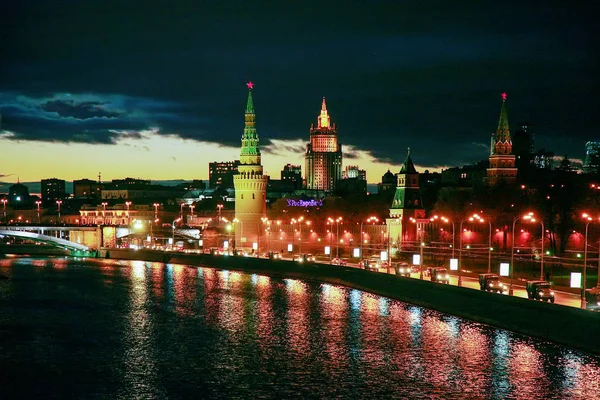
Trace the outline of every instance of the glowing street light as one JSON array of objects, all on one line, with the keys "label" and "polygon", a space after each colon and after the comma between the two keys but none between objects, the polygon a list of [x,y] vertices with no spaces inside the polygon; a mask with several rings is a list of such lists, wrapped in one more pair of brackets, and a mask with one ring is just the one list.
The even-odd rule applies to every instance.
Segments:
[{"label": "glowing street light", "polygon": [[221,211],[223,207],[223,204],[217,204],[218,218],[218,225],[220,225],[221,217]]},{"label": "glowing street light", "polygon": [[175,249],[174,248],[175,243],[174,240],[175,228],[175,224],[176,222],[180,222],[182,220],[179,218],[172,221],[172,237],[171,250]]},{"label": "glowing street light", "polygon": [[61,206],[62,202],[61,200],[57,200],[56,202],[58,211],[58,221],[56,222],[60,223],[61,213]]},{"label": "glowing street light", "polygon": [[329,217],[328,220],[332,225],[335,221],[336,227],[336,258],[339,258],[339,223],[342,222],[343,218],[340,216],[334,220],[333,218]]},{"label": "glowing street light", "polygon": [[106,207],[108,203],[106,202],[102,202],[101,204],[103,207],[103,225],[106,225]]},{"label": "glowing street light", "polygon": [[125,204],[127,208],[127,225],[131,224],[130,223],[130,207],[132,203],[131,201],[126,201]]},{"label": "glowing street light", "polygon": [[[587,301],[585,295],[586,290],[587,268],[587,259],[588,237],[588,232],[589,224],[595,220],[585,212],[582,216],[586,221],[585,233],[584,248],[584,261],[583,276],[582,283],[583,281],[581,296],[581,308],[586,310],[586,305]],[[598,287],[600,287],[600,272],[598,275]],[[599,260],[598,262],[600,266],[600,247],[599,250]]]},{"label": "glowing street light", "polygon": [[154,219],[157,220],[158,220],[158,209],[160,205],[159,203],[153,203],[153,206],[155,210],[155,215]]},{"label": "glowing street light", "polygon": [[364,222],[371,223],[375,224],[373,223],[379,222],[379,219],[375,216],[371,216],[365,221],[361,221],[360,230],[360,257],[364,259],[363,252],[363,234],[364,234],[363,230],[363,226]]},{"label": "glowing street light", "polygon": [[[235,218],[231,221],[235,224],[240,224],[240,243],[242,238],[244,234],[244,229],[243,222],[237,218]],[[228,229],[230,229],[229,227]]]},{"label": "glowing street light", "polygon": [[3,204],[3,215],[5,220],[7,219],[6,206],[6,205],[8,201],[7,199],[4,199],[0,200]]},{"label": "glowing street light", "polygon": [[541,239],[541,259],[540,276],[540,280],[544,280],[544,246],[545,232],[543,220],[536,220],[533,213],[531,212],[529,213],[523,217],[523,219],[532,222],[539,222],[541,225],[541,230],[542,234]]},{"label": "glowing street light", "polygon": [[435,215],[430,219],[432,222],[439,219],[445,223],[450,223],[452,226],[452,259],[456,258],[455,257],[455,222],[451,220],[444,216],[439,216]]},{"label": "glowing street light", "polygon": [[41,223],[40,211],[40,207],[42,202],[38,200],[38,201],[35,202],[36,206],[37,204],[37,211],[38,223],[42,224]]},{"label": "glowing street light", "polygon": [[[488,269],[487,273],[491,273],[491,260],[492,240],[492,228],[491,221],[487,221],[489,225],[489,234],[488,255]],[[474,214],[473,218],[478,220],[481,224],[482,223],[486,222],[482,217],[477,214]]]}]

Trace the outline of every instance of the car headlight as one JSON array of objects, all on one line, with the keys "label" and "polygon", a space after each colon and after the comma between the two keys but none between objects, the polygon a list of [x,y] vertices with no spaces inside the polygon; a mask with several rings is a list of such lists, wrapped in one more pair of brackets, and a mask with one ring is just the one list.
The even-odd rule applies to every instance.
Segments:
[{"label": "car headlight", "polygon": [[437,275],[437,279],[441,279],[441,275]]},{"label": "car headlight", "polygon": [[492,283],[490,283],[489,286],[492,287],[495,285]]},{"label": "car headlight", "polygon": [[539,295],[542,296],[543,294],[542,290],[541,292],[540,290]]},{"label": "car headlight", "polygon": [[552,291],[550,291],[550,295],[554,296],[554,292]]},{"label": "car headlight", "polygon": [[447,273],[445,276],[446,279],[449,279],[449,275]]}]

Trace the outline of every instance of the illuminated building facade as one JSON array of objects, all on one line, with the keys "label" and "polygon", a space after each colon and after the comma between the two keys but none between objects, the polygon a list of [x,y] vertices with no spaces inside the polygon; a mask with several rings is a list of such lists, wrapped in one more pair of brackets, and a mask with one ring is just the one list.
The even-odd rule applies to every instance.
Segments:
[{"label": "illuminated building facade", "polygon": [[73,193],[75,198],[82,199],[99,199],[101,196],[101,192],[103,185],[99,182],[94,180],[88,179],[82,179],[78,180],[73,180]]},{"label": "illuminated building facade", "polygon": [[516,180],[518,170],[515,165],[515,156],[512,151],[512,142],[508,122],[506,107],[506,93],[502,93],[502,104],[498,126],[496,132],[492,135],[491,140],[489,162],[489,167],[487,170],[487,181],[489,185],[494,185],[501,181],[512,182]]},{"label": "illuminated building facade", "polygon": [[219,187],[224,188],[234,188],[233,178],[238,172],[238,167],[240,163],[239,159],[234,161],[216,162],[209,162],[209,188],[215,188]]},{"label": "illuminated building facade", "polygon": [[301,170],[301,166],[299,165],[286,164],[281,172],[281,180],[283,181],[290,182],[291,186],[295,189],[302,189],[303,185]]},{"label": "illuminated building facade", "polygon": [[417,172],[411,157],[409,148],[406,158],[397,177],[397,185],[396,189],[390,210],[390,216],[387,220],[389,231],[391,246],[399,248],[403,242],[414,242],[420,239],[417,234],[418,225],[410,219],[416,220],[425,218],[425,210],[423,206],[420,192],[419,179],[419,173]]},{"label": "illuminated building facade", "polygon": [[45,206],[53,204],[58,200],[64,200],[66,196],[65,185],[65,180],[54,178],[41,180],[41,191],[42,201]]},{"label": "illuminated building facade", "polygon": [[259,146],[259,137],[256,130],[255,121],[255,113],[252,96],[253,84],[249,81],[247,105],[245,113],[245,124],[241,142],[240,163],[238,167],[238,174],[234,175],[235,198],[235,213],[236,221],[232,222],[235,232],[236,248],[252,248],[253,243],[258,243],[260,232],[262,232],[262,218],[266,217],[266,192],[268,180],[268,176],[264,175],[261,163],[261,154]]},{"label": "illuminated building facade", "polygon": [[600,142],[594,142],[588,141],[585,146],[585,157],[583,167],[583,172],[587,174],[600,174]]},{"label": "illuminated building facade", "polygon": [[310,141],[306,147],[305,161],[306,177],[306,189],[319,190],[330,192],[335,190],[342,174],[342,146],[338,142],[338,136],[336,124],[331,124],[326,105],[325,97],[323,99],[321,112],[318,118],[318,124],[316,128],[312,124],[310,130]]}]

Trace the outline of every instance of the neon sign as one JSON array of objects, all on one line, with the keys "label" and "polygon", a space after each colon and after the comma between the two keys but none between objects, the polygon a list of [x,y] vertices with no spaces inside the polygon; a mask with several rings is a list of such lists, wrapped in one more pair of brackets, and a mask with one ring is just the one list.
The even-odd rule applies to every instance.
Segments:
[{"label": "neon sign", "polygon": [[300,200],[286,199],[287,201],[287,206],[290,207],[320,207],[324,204],[322,199],[318,200],[313,199],[309,200]]}]

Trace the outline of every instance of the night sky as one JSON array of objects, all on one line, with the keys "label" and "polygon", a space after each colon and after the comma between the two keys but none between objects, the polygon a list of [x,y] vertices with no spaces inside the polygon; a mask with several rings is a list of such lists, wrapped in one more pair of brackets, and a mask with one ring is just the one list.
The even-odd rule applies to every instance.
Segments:
[{"label": "night sky", "polygon": [[0,169],[2,181],[33,180],[54,176],[66,179],[94,178],[100,170],[107,179],[135,176],[158,179],[208,178],[208,161],[238,158],[247,92],[245,82],[253,80],[257,122],[266,172],[276,179],[284,162],[302,163],[310,125],[315,122],[324,95],[345,149],[344,165],[357,164],[367,169],[369,182],[377,182],[388,166],[395,170],[403,160],[408,146],[419,169],[458,166],[488,158],[490,136],[497,126],[502,92],[508,92],[508,112],[512,133],[521,122],[529,121],[535,135],[535,147],[554,151],[559,156],[582,159],[586,140],[600,140],[596,118],[599,107],[599,16],[596,1],[331,1],[270,2],[266,1],[82,1],[25,1],[3,2],[0,12],[0,112],[3,116],[0,138],[3,153]]}]

